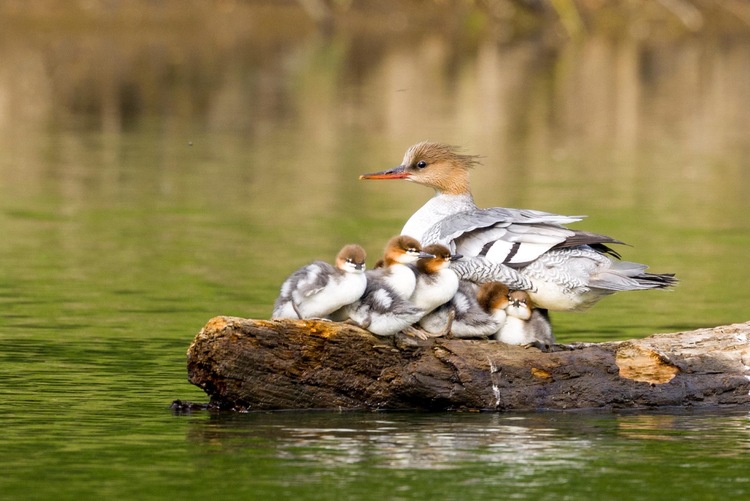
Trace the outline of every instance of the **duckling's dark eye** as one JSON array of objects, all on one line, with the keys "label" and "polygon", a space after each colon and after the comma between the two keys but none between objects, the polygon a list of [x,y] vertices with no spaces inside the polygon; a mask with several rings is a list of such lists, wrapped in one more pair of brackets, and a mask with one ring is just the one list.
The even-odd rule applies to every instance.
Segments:
[{"label": "duckling's dark eye", "polygon": [[418,162],[417,162],[416,166],[421,169],[426,167],[428,165],[426,161],[422,160]]}]

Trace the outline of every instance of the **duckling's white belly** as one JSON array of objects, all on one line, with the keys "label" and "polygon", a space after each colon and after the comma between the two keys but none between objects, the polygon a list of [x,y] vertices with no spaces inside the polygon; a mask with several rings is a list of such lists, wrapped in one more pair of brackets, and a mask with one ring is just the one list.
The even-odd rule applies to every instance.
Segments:
[{"label": "duckling's white belly", "polygon": [[326,286],[321,290],[309,296],[299,298],[298,308],[304,318],[319,318],[330,314],[342,307],[358,300],[365,291],[367,280],[364,273],[348,273],[340,277],[332,278]]},{"label": "duckling's white belly", "polygon": [[527,321],[508,315],[504,324],[496,336],[496,340],[509,344],[516,345],[522,345],[531,343],[535,340],[533,334],[528,331]]},{"label": "duckling's white belly", "polygon": [[370,325],[366,329],[374,334],[382,336],[392,336],[400,332],[410,326],[419,321],[423,313],[415,313],[406,314],[376,314],[372,316]]}]

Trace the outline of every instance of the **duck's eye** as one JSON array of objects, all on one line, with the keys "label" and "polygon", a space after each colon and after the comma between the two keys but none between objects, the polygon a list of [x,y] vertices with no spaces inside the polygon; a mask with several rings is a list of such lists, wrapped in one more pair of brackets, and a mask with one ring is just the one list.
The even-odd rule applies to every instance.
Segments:
[{"label": "duck's eye", "polygon": [[417,162],[416,166],[421,169],[426,167],[428,165],[426,161],[422,160],[418,161],[420,162]]}]

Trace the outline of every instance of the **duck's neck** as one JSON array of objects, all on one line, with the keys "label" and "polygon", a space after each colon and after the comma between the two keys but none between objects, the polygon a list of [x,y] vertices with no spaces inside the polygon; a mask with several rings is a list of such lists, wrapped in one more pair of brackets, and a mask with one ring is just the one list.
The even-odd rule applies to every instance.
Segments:
[{"label": "duck's neck", "polygon": [[449,216],[463,211],[475,209],[476,207],[471,193],[465,192],[458,194],[438,193],[411,216],[403,228],[401,234],[410,236],[424,243],[423,237],[426,231],[441,220]]}]

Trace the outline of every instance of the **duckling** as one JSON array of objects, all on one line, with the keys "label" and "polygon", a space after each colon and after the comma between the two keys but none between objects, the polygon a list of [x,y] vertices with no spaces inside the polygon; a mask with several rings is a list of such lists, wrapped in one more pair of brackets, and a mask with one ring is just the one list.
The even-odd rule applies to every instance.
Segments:
[{"label": "duckling", "polygon": [[505,325],[496,333],[496,340],[509,344],[531,346],[536,347],[544,351],[549,351],[553,347],[555,340],[552,330],[547,310],[534,307],[529,295],[524,291],[513,291],[508,296],[509,302],[505,310],[506,314]]},{"label": "duckling", "polygon": [[425,312],[416,306],[407,299],[403,299],[398,293],[381,278],[377,277],[368,281],[365,291],[361,298],[353,303],[343,308],[348,318],[347,322],[351,323],[367,330],[374,334],[381,336],[393,336],[409,328],[423,317]]},{"label": "duckling", "polygon": [[432,256],[422,258],[417,261],[416,286],[414,291],[410,298],[411,302],[428,313],[451,300],[458,290],[459,282],[458,277],[450,267],[451,263],[461,258],[460,254],[452,254],[447,247],[437,244],[424,247],[423,251]]},{"label": "duckling", "polygon": [[411,265],[421,258],[434,258],[435,256],[423,251],[419,242],[409,236],[399,236],[391,239],[386,246],[383,261],[383,267],[367,272],[367,285],[363,294],[358,300],[342,308],[341,312],[336,314],[338,320],[346,318],[348,322],[368,330],[374,334],[382,336],[392,336],[408,328],[422,317],[426,313],[423,309],[416,306],[410,299],[417,285],[416,268]]},{"label": "duckling", "polygon": [[275,302],[272,315],[273,320],[285,318],[296,319],[322,318],[334,312],[343,306],[359,299],[365,291],[367,280],[365,272],[366,253],[360,245],[351,244],[343,247],[338,254],[334,266],[322,261],[316,261],[301,268],[290,275],[282,284],[279,296]]},{"label": "duckling", "polygon": [[435,256],[423,251],[420,243],[412,237],[402,235],[391,238],[385,248],[381,266],[376,265],[376,269],[367,272],[368,279],[381,280],[403,299],[409,299],[413,294],[417,284],[414,265],[419,260],[425,258],[434,258]]},{"label": "duckling", "polygon": [[[432,336],[446,336],[460,338],[486,338],[495,334],[500,328],[504,322],[505,304],[500,309],[503,315],[501,322],[481,307],[477,296],[480,288],[475,284],[465,280],[461,280],[456,293],[449,302],[439,307],[421,319],[418,325]],[[507,303],[507,287],[505,291],[495,292],[501,300]],[[484,302],[488,304],[493,302],[493,298],[487,298]]]}]

